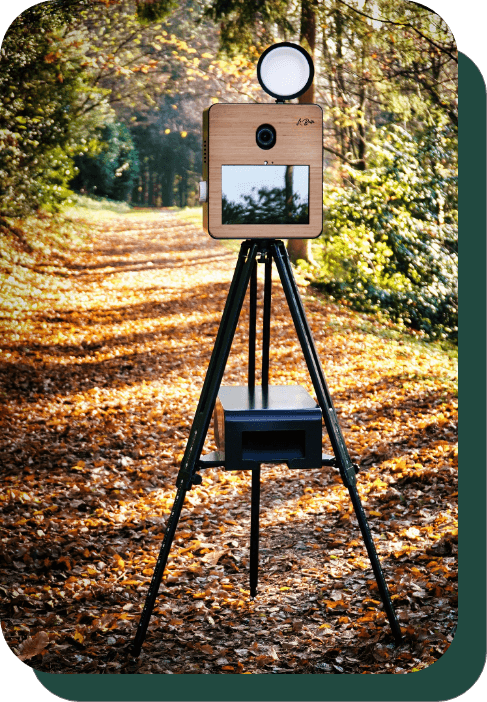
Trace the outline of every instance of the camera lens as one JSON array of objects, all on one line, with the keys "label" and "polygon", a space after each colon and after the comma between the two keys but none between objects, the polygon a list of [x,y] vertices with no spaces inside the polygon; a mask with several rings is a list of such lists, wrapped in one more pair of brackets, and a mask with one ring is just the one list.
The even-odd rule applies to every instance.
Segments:
[{"label": "camera lens", "polygon": [[271,148],[275,145],[276,141],[276,132],[273,126],[268,124],[263,124],[258,127],[256,133],[256,139],[257,145],[261,148],[266,150]]}]

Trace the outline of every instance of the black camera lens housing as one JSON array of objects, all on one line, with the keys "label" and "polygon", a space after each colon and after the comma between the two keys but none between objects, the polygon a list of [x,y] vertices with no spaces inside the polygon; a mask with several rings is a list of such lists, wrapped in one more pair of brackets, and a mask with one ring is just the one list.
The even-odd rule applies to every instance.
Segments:
[{"label": "black camera lens housing", "polygon": [[262,124],[257,128],[256,133],[256,142],[258,146],[262,149],[267,150],[272,148],[276,143],[276,130],[272,125],[268,124]]}]

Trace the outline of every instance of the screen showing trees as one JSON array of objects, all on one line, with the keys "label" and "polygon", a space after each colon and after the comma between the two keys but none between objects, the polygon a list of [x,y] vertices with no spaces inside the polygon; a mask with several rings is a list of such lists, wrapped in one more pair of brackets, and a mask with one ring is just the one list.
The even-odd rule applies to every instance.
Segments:
[{"label": "screen showing trees", "polygon": [[222,224],[309,224],[309,166],[283,165],[223,165],[222,170]]}]

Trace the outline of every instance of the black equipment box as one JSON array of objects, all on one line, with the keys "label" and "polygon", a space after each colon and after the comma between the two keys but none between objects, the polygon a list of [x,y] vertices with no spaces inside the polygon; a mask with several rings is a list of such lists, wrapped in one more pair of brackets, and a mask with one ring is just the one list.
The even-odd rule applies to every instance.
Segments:
[{"label": "black equipment box", "polygon": [[302,386],[271,386],[264,388],[256,386],[253,390],[246,386],[227,386],[220,388],[215,406],[214,419],[215,440],[219,450],[225,457],[224,462],[226,470],[258,469],[262,463],[286,463],[289,468],[319,468],[322,464],[322,410]]}]

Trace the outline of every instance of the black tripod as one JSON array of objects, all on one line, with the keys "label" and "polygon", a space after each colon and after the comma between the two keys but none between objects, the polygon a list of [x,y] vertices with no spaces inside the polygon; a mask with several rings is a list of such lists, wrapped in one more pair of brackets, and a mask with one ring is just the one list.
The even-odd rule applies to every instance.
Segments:
[{"label": "black tripod", "polygon": [[[268,389],[272,261],[275,261],[283,288],[334,453],[333,457],[323,456],[322,465],[338,466],[343,483],[348,489],[382,600],[396,643],[401,642],[401,632],[356,485],[356,467],[352,462],[346,446],[314,343],[284,244],[278,240],[246,240],[242,244],[202,391],[177,479],[177,492],[132,648],[132,655],[138,656],[144,641],[179,519],[186,492],[194,485],[201,484],[202,478],[197,472],[206,467],[224,466],[225,460],[224,453],[217,451],[201,457],[202,451],[246,292],[250,281],[250,311],[248,385],[250,390],[255,387],[255,359],[257,280],[257,258],[265,263],[262,371],[262,392]],[[260,468],[252,470],[252,488],[250,558],[250,589],[252,598],[256,594],[258,570],[260,478]]]}]

